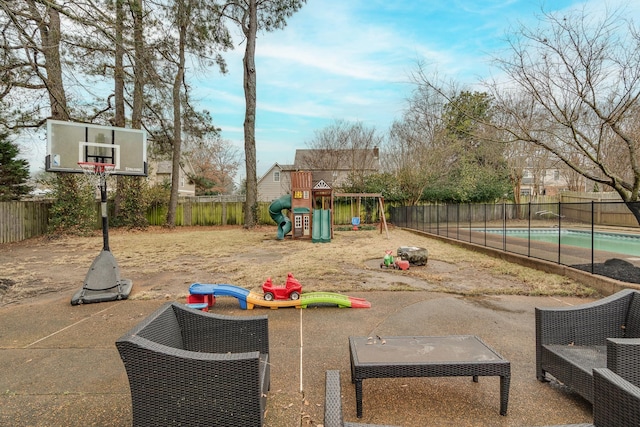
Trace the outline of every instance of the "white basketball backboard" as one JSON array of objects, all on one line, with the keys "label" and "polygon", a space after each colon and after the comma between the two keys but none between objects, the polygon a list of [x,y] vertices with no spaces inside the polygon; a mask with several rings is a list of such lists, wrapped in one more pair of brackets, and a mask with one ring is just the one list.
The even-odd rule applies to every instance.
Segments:
[{"label": "white basketball backboard", "polygon": [[147,158],[146,133],[140,130],[53,120],[47,120],[47,153],[45,170],[52,172],[66,172],[83,173],[82,169],[77,163],[82,162],[110,163],[116,165],[112,174],[147,176]]}]

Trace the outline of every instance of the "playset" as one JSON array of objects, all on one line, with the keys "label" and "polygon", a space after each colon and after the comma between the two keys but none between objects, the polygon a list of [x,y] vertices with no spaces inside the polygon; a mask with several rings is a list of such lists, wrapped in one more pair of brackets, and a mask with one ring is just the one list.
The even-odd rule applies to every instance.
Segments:
[{"label": "playset", "polygon": [[[334,202],[334,197],[358,198],[358,213],[360,210],[360,198],[376,198],[381,214],[380,232],[382,233],[382,226],[388,233],[384,211],[384,199],[380,193],[334,193],[332,187],[321,178],[314,184],[312,172],[304,171],[291,172],[291,189],[290,194],[286,194],[273,201],[269,207],[269,214],[278,227],[276,236],[277,240],[282,240],[291,233],[291,239],[310,239],[314,242],[330,242],[334,235],[333,226],[334,218],[333,214]],[[352,207],[352,230],[358,230],[360,226],[360,219],[359,214],[354,212]]]}]

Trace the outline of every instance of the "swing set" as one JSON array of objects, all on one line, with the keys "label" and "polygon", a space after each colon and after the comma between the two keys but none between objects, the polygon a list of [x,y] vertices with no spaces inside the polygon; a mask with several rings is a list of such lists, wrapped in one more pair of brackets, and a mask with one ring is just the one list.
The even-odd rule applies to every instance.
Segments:
[{"label": "swing set", "polygon": [[[361,223],[361,219],[360,216],[362,200],[364,198],[375,198],[380,212],[380,233],[382,233],[383,227],[388,239],[389,235],[384,210],[384,197],[379,193],[334,193],[334,197],[342,197],[350,199],[351,215],[351,223],[354,230],[358,229]],[[357,209],[354,210],[354,199],[357,199]],[[335,214],[331,220],[334,221]]]}]

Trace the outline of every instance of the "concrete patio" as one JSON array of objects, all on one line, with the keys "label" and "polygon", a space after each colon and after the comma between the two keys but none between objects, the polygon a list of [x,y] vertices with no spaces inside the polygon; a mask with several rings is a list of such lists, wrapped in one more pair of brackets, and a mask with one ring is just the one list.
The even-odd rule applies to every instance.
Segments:
[{"label": "concrete patio", "polygon": [[[579,298],[503,296],[465,297],[441,293],[376,291],[349,295],[365,298],[372,303],[371,309],[341,309],[333,307],[241,310],[234,298],[219,298],[212,312],[241,316],[264,314],[269,316],[271,358],[271,383],[265,426],[318,426],[323,424],[325,370],[337,368],[341,372],[344,416],[348,421],[409,426],[533,426],[592,422],[590,404],[558,384],[537,382],[535,375],[535,337],[534,310],[536,306],[553,307],[582,304],[589,301]],[[114,344],[117,338],[164,302],[160,300],[131,300],[76,306],[70,306],[68,294],[0,308],[0,382],[1,398],[0,425],[25,426],[131,426],[131,404],[126,373]],[[364,418],[356,419],[354,386],[350,382],[348,336],[447,335],[452,334],[477,335],[511,362],[511,382],[508,415],[499,416],[499,377],[481,377],[477,384],[466,378],[369,379],[364,381]]]}]

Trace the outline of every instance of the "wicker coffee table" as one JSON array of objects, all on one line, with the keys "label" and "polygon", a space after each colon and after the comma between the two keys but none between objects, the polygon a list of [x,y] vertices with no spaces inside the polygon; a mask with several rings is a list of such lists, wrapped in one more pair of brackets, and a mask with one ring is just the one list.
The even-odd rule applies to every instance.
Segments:
[{"label": "wicker coffee table", "polygon": [[437,337],[349,337],[351,368],[351,378],[356,390],[357,418],[362,417],[362,402],[363,394],[362,383],[365,378],[426,377],[456,376],[471,376],[474,382],[478,382],[478,376],[500,376],[500,415],[506,415],[510,382],[510,362],[506,360],[477,337],[469,335],[454,335]]}]

